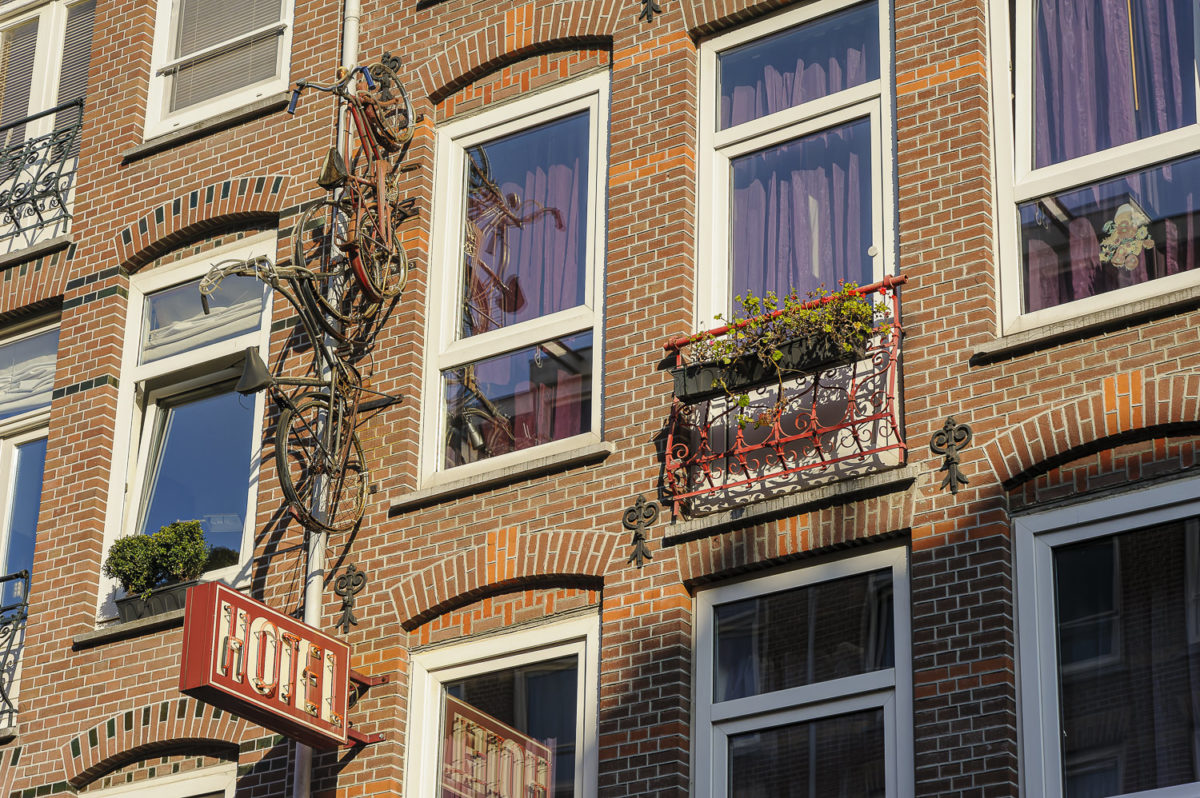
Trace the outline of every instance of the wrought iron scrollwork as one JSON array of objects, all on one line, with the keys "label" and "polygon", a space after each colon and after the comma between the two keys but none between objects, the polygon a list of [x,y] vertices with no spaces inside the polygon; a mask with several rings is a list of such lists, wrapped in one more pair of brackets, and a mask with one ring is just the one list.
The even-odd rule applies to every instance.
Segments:
[{"label": "wrought iron scrollwork", "polygon": [[334,628],[341,628],[343,634],[348,634],[352,625],[358,625],[358,620],[353,612],[355,604],[355,597],[364,587],[367,580],[367,575],[352,564],[347,567],[346,572],[336,578],[334,585],[334,591],[342,600],[341,616]]},{"label": "wrought iron scrollwork", "polygon": [[645,530],[657,520],[659,509],[657,502],[651,501],[647,502],[643,496],[639,495],[636,500],[635,505],[625,511],[622,521],[624,528],[635,533],[631,542],[632,550],[626,563],[634,563],[640,570],[644,565],[646,560],[653,559],[646,539]]},{"label": "wrought iron scrollwork", "polygon": [[944,462],[938,472],[945,471],[946,475],[941,481],[939,488],[949,487],[952,494],[956,494],[960,485],[966,485],[970,481],[961,473],[959,452],[971,441],[973,435],[971,427],[967,424],[957,424],[953,416],[949,416],[946,420],[942,429],[934,433],[930,442],[930,449],[935,454],[944,456]]},{"label": "wrought iron scrollwork", "polygon": [[[0,626],[0,727],[12,727],[16,721],[15,687],[18,661],[23,643],[28,612],[28,599],[30,584],[30,574],[26,569],[0,578],[0,603]],[[15,585],[15,591],[9,588],[10,583]],[[8,601],[10,596],[16,597]]]},{"label": "wrought iron scrollwork", "polygon": [[[77,99],[0,127],[0,242],[22,236],[31,244],[39,230],[64,223],[71,216],[68,206],[69,193],[74,182],[78,157],[78,140],[82,122],[83,99]],[[56,121],[54,129],[45,135],[25,138],[29,125],[40,118],[62,114],[66,121]]]}]

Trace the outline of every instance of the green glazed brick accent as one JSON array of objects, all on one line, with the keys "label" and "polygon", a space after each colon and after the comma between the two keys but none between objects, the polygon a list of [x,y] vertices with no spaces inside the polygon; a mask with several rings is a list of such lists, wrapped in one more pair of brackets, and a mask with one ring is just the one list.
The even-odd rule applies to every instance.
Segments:
[{"label": "green glazed brick accent", "polygon": [[52,393],[52,400],[56,400],[98,387],[103,386],[110,386],[114,388],[118,387],[119,381],[115,375],[103,375],[68,386],[56,389]]}]

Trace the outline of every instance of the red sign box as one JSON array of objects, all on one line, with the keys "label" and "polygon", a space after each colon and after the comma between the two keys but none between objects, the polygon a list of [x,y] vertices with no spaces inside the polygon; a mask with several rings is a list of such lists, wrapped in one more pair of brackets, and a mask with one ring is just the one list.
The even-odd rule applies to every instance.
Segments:
[{"label": "red sign box", "polygon": [[521,732],[460,700],[448,695],[444,698],[441,789],[440,798],[548,798],[553,792],[553,775],[554,753],[551,747]]},{"label": "red sign box", "polygon": [[181,692],[251,720],[268,729],[319,749],[332,749],[347,743],[346,713],[349,689],[349,646],[216,581],[189,588],[186,602],[183,651],[179,685]]}]

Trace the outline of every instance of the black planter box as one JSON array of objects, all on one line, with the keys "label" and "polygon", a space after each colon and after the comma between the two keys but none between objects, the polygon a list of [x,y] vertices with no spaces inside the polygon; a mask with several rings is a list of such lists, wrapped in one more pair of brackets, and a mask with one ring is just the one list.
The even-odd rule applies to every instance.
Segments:
[{"label": "black planter box", "polygon": [[197,579],[184,582],[179,582],[155,588],[145,600],[139,596],[129,596],[116,600],[119,622],[124,623],[143,619],[185,608],[186,590],[199,583]]},{"label": "black planter box", "polygon": [[[717,361],[708,361],[672,368],[671,372],[675,382],[675,396],[685,402],[696,402],[729,392],[737,393],[777,379],[776,369],[765,364],[757,357],[745,356],[727,364]],[[857,360],[865,356],[866,340],[860,341],[848,352],[829,339],[796,338],[785,342],[778,347],[783,356],[778,363],[779,369],[784,375],[814,372],[832,364]],[[722,379],[726,385],[720,386]]]}]

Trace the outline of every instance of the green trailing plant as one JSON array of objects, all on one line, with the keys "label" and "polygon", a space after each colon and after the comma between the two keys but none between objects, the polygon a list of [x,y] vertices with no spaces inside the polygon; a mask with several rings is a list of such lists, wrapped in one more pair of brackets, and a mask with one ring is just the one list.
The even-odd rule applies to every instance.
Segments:
[{"label": "green trailing plant", "polygon": [[104,575],[117,580],[128,595],[147,598],[154,589],[163,584],[194,579],[208,569],[207,564],[220,549],[209,551],[204,542],[204,535],[200,522],[194,521],[177,521],[162,527],[152,535],[132,535],[115,541],[109,550],[102,567]]},{"label": "green trailing plant", "polygon": [[[759,424],[768,423],[769,412],[750,416],[750,389],[741,378],[747,375],[763,375],[759,380],[747,380],[759,385],[774,381],[780,388],[776,406],[782,401],[784,380],[790,375],[812,369],[812,365],[861,357],[871,335],[888,333],[888,325],[875,323],[876,310],[872,299],[858,292],[856,283],[842,283],[836,291],[817,290],[802,299],[794,290],[781,299],[772,291],[761,297],[749,292],[735,298],[741,310],[729,321],[718,314],[715,319],[725,325],[717,330],[701,332],[692,337],[687,351],[689,364],[713,367],[712,388],[724,394],[738,410],[737,421],[741,427],[752,420]],[[796,346],[807,349],[809,364],[799,368],[792,366]]]}]

